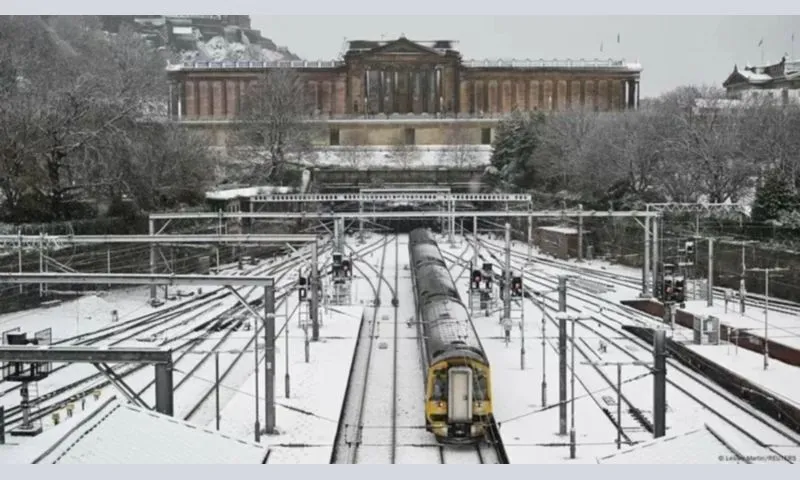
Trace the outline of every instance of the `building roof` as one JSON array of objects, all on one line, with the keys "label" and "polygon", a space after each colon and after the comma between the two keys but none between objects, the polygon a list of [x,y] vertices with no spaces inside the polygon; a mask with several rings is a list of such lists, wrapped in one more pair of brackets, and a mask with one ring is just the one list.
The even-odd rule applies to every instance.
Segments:
[{"label": "building roof", "polygon": [[[598,458],[596,463],[611,464],[719,464],[721,455],[727,458],[735,457],[735,453],[725,443],[721,438],[706,425],[702,428],[657,439],[605,457]],[[738,460],[728,460],[724,463],[744,463]]]},{"label": "building roof", "polygon": [[800,60],[788,60],[785,56],[777,63],[758,66],[746,66],[740,70],[735,64],[733,71],[723,83],[723,87],[727,88],[746,87],[763,87],[768,88],[773,87],[777,84],[784,84],[797,81],[794,88],[800,88]]},{"label": "building roof", "polygon": [[[642,68],[641,63],[615,59],[472,59],[461,61],[462,66],[467,68],[484,69],[555,69],[641,72]],[[404,54],[426,54],[439,56],[450,55],[458,56],[458,51],[454,49],[455,40],[414,41],[401,37],[390,41],[353,40],[349,42],[349,48],[344,57],[369,55],[385,53]],[[285,60],[281,61],[223,61],[185,62],[167,65],[167,70],[172,72],[185,71],[228,70],[259,70],[271,68],[314,69],[332,69],[346,66],[346,61],[341,60],[293,61]]]},{"label": "building roof", "polygon": [[206,192],[205,196],[207,200],[230,200],[241,197],[252,197],[258,195],[264,195],[277,193],[279,194],[294,193],[295,189],[293,187],[281,186],[256,186],[252,187],[239,188]]},{"label": "building roof", "polygon": [[59,463],[74,464],[265,464],[270,450],[265,446],[227,436],[215,431],[202,428],[169,416],[119,401],[113,397],[82,417],[69,419],[39,436],[44,438],[34,438],[31,444],[23,444],[19,452],[12,450],[8,452],[15,460],[37,464]]}]

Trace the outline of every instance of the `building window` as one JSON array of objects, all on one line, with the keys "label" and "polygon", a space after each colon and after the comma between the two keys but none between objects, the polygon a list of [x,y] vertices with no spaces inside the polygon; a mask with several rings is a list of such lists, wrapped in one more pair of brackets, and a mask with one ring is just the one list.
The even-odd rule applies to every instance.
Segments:
[{"label": "building window", "polygon": [[491,144],[492,139],[491,138],[492,135],[491,128],[482,128],[481,131],[481,144],[482,144],[486,145]]},{"label": "building window", "polygon": [[340,145],[340,133],[338,128],[331,128],[329,134],[329,144],[332,146],[336,146]]},{"label": "building window", "polygon": [[412,128],[406,128],[405,131],[405,144],[408,145],[414,145],[415,143],[415,130]]}]

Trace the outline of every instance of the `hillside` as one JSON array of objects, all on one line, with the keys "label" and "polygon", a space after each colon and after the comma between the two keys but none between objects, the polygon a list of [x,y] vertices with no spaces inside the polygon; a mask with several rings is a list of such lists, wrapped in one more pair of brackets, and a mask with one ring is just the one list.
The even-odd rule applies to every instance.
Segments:
[{"label": "hillside", "polygon": [[153,47],[174,51],[182,61],[195,61],[249,60],[258,61],[295,60],[301,59],[285,48],[278,46],[270,39],[262,36],[260,31],[251,28],[249,16],[244,15],[240,16],[129,16],[114,15],[99,17],[105,30],[111,33],[117,33],[124,25],[143,35]]}]

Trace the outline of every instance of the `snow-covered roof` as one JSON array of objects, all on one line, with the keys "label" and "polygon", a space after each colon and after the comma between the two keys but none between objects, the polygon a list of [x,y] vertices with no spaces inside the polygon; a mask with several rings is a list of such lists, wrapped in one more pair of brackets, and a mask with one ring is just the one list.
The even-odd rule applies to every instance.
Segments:
[{"label": "snow-covered roof", "polygon": [[[720,456],[728,459],[734,456],[733,452],[706,427],[660,438],[631,448],[609,456],[598,458],[596,463],[611,464],[720,464]],[[743,463],[737,460],[727,460],[723,463]]]},{"label": "snow-covered roof", "polygon": [[160,413],[119,401],[113,397],[81,418],[73,417],[46,432],[48,443],[36,442],[21,445],[19,455],[13,450],[8,451],[9,457],[25,463],[48,464],[52,463],[81,464],[265,464],[269,449],[264,446],[221,434]]},{"label": "snow-covered roof", "polygon": [[[603,59],[470,59],[462,62],[463,66],[469,68],[548,68],[571,69],[620,69],[638,72],[642,70],[642,65],[638,62],[628,62],[625,60]],[[214,55],[210,49],[205,56],[214,58],[210,61],[184,61],[180,63],[168,65],[167,70],[172,71],[220,69],[254,69],[277,68],[313,68],[327,69],[346,65],[345,61],[335,60],[299,60],[293,61],[276,58],[265,58],[258,61],[239,60],[229,55]],[[232,43],[228,51],[234,51],[237,47]]]},{"label": "snow-covered roof", "polygon": [[537,229],[551,232],[565,234],[576,235],[578,234],[578,230],[572,227],[558,226],[544,226],[540,227],[537,227]]},{"label": "snow-covered roof", "polygon": [[342,166],[354,168],[387,167],[393,167],[398,169],[420,167],[432,167],[451,168],[485,166],[490,165],[491,149],[490,145],[455,146],[447,146],[410,147],[406,149],[386,146],[366,147],[327,147],[316,151],[316,156],[309,160],[309,164],[316,166]]},{"label": "snow-covered roof", "polygon": [[239,188],[233,189],[212,191],[205,194],[206,199],[211,200],[229,200],[240,197],[250,197],[258,195],[263,195],[277,193],[279,194],[294,193],[294,187],[280,186],[254,186],[252,187]]}]

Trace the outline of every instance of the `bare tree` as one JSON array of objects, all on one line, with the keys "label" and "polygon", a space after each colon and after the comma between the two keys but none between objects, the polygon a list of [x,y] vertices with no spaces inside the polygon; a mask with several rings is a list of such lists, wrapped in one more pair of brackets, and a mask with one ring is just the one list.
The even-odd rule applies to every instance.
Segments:
[{"label": "bare tree", "polygon": [[[27,194],[38,197],[38,204],[47,208],[51,219],[66,218],[72,215],[66,203],[106,183],[109,179],[96,176],[90,160],[102,157],[105,146],[127,136],[151,105],[164,102],[165,85],[162,59],[132,32],[125,29],[111,38],[104,34],[93,17],[52,17],[46,21],[39,17],[14,17],[1,19],[4,32],[13,31],[17,37],[3,35],[0,39],[0,51],[6,52],[2,61],[13,76],[12,82],[6,74],[0,107],[1,135],[0,142],[5,153],[5,172],[20,178],[34,179],[24,189]],[[15,208],[17,197],[7,195],[6,207]],[[25,172],[13,171],[23,161]]]},{"label": "bare tree", "polygon": [[439,163],[449,166],[453,166],[460,168],[473,164],[477,158],[475,146],[471,144],[471,136],[468,128],[462,123],[457,121],[452,121],[445,132],[445,141],[446,147],[440,150],[438,157]]},{"label": "bare tree", "polygon": [[349,141],[340,148],[341,156],[346,165],[352,168],[357,169],[364,165],[370,157],[371,153],[368,148],[368,135],[366,131],[362,130],[356,130],[349,134]]},{"label": "bare tree", "polygon": [[410,169],[418,163],[420,159],[420,151],[413,145],[405,143],[404,139],[399,139],[391,146],[388,155],[392,163],[397,165],[402,169]]},{"label": "bare tree", "polygon": [[241,159],[251,166],[250,176],[260,181],[272,181],[283,182],[288,172],[288,166],[301,164],[304,159],[312,153],[312,142],[317,130],[315,124],[308,121],[314,107],[307,90],[299,75],[290,69],[272,69],[263,75],[249,88],[242,101],[242,110],[233,123],[228,148],[232,155]]}]

